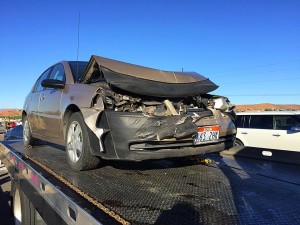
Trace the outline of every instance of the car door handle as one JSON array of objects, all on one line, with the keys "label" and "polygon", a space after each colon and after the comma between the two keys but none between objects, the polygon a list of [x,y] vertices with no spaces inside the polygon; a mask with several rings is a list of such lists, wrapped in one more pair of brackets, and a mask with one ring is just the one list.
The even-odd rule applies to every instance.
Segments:
[{"label": "car door handle", "polygon": [[274,136],[278,137],[282,135],[278,134],[273,134],[273,136]]},{"label": "car door handle", "polygon": [[241,132],[241,134],[249,134],[246,132]]}]

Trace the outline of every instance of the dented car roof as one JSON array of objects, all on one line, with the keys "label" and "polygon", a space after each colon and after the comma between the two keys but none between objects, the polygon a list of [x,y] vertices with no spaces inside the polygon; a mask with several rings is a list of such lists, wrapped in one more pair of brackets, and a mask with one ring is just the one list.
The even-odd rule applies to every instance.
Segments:
[{"label": "dented car roof", "polygon": [[202,94],[210,92],[218,88],[219,87],[207,78],[195,72],[181,72],[165,71],[146,67],[123,62],[102,57],[93,55],[89,62],[85,72],[82,77],[81,82],[88,83],[90,79],[95,78],[95,72],[98,72],[98,76],[104,76],[105,80],[112,86],[119,89],[137,94],[161,97],[181,97]]}]

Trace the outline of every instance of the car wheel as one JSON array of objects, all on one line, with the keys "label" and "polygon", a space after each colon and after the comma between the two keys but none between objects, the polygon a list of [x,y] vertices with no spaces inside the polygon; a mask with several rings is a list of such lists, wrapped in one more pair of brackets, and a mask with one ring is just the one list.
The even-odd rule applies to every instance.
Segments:
[{"label": "car wheel", "polygon": [[39,140],[35,138],[33,138],[29,124],[27,117],[24,117],[23,122],[23,138],[24,146],[28,148],[28,147],[36,145],[38,145]]},{"label": "car wheel", "polygon": [[236,139],[235,142],[234,146],[241,147],[245,146],[244,145],[243,142],[239,141],[241,140]]},{"label": "car wheel", "polygon": [[67,126],[67,130],[65,143],[66,147],[66,152],[69,165],[75,170],[78,171],[93,169],[97,167],[100,163],[100,158],[97,157],[91,154],[90,147],[90,142],[87,127],[82,116],[81,112],[77,112],[72,114],[70,118]]}]

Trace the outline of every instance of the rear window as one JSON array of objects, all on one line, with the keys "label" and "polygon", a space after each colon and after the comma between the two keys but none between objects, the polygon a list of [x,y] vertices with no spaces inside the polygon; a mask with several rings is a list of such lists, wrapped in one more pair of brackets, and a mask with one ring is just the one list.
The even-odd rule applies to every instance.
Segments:
[{"label": "rear window", "polygon": [[244,116],[238,115],[237,116],[236,124],[238,128],[243,128],[243,120]]},{"label": "rear window", "polygon": [[249,128],[250,116],[251,115],[237,115],[237,128]]},{"label": "rear window", "polygon": [[76,82],[80,80],[88,64],[88,62],[82,61],[69,61],[69,64],[71,68],[72,73],[74,80],[74,82]]}]

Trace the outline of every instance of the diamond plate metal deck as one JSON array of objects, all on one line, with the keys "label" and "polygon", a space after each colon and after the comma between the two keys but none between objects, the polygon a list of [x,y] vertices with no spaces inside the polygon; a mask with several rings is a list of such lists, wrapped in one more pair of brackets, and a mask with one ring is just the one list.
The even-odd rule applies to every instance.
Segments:
[{"label": "diamond plate metal deck", "polygon": [[140,163],[124,162],[105,162],[101,168],[95,170],[80,172],[74,172],[69,168],[63,148],[56,146],[40,146],[27,150],[23,148],[22,142],[3,142],[7,147],[26,154],[47,166],[113,211],[128,221],[133,224],[248,224],[300,224],[300,166],[249,159],[224,157],[217,155],[206,155],[215,162],[207,165],[195,164],[195,160],[182,159],[178,160],[169,160],[149,161]]}]

